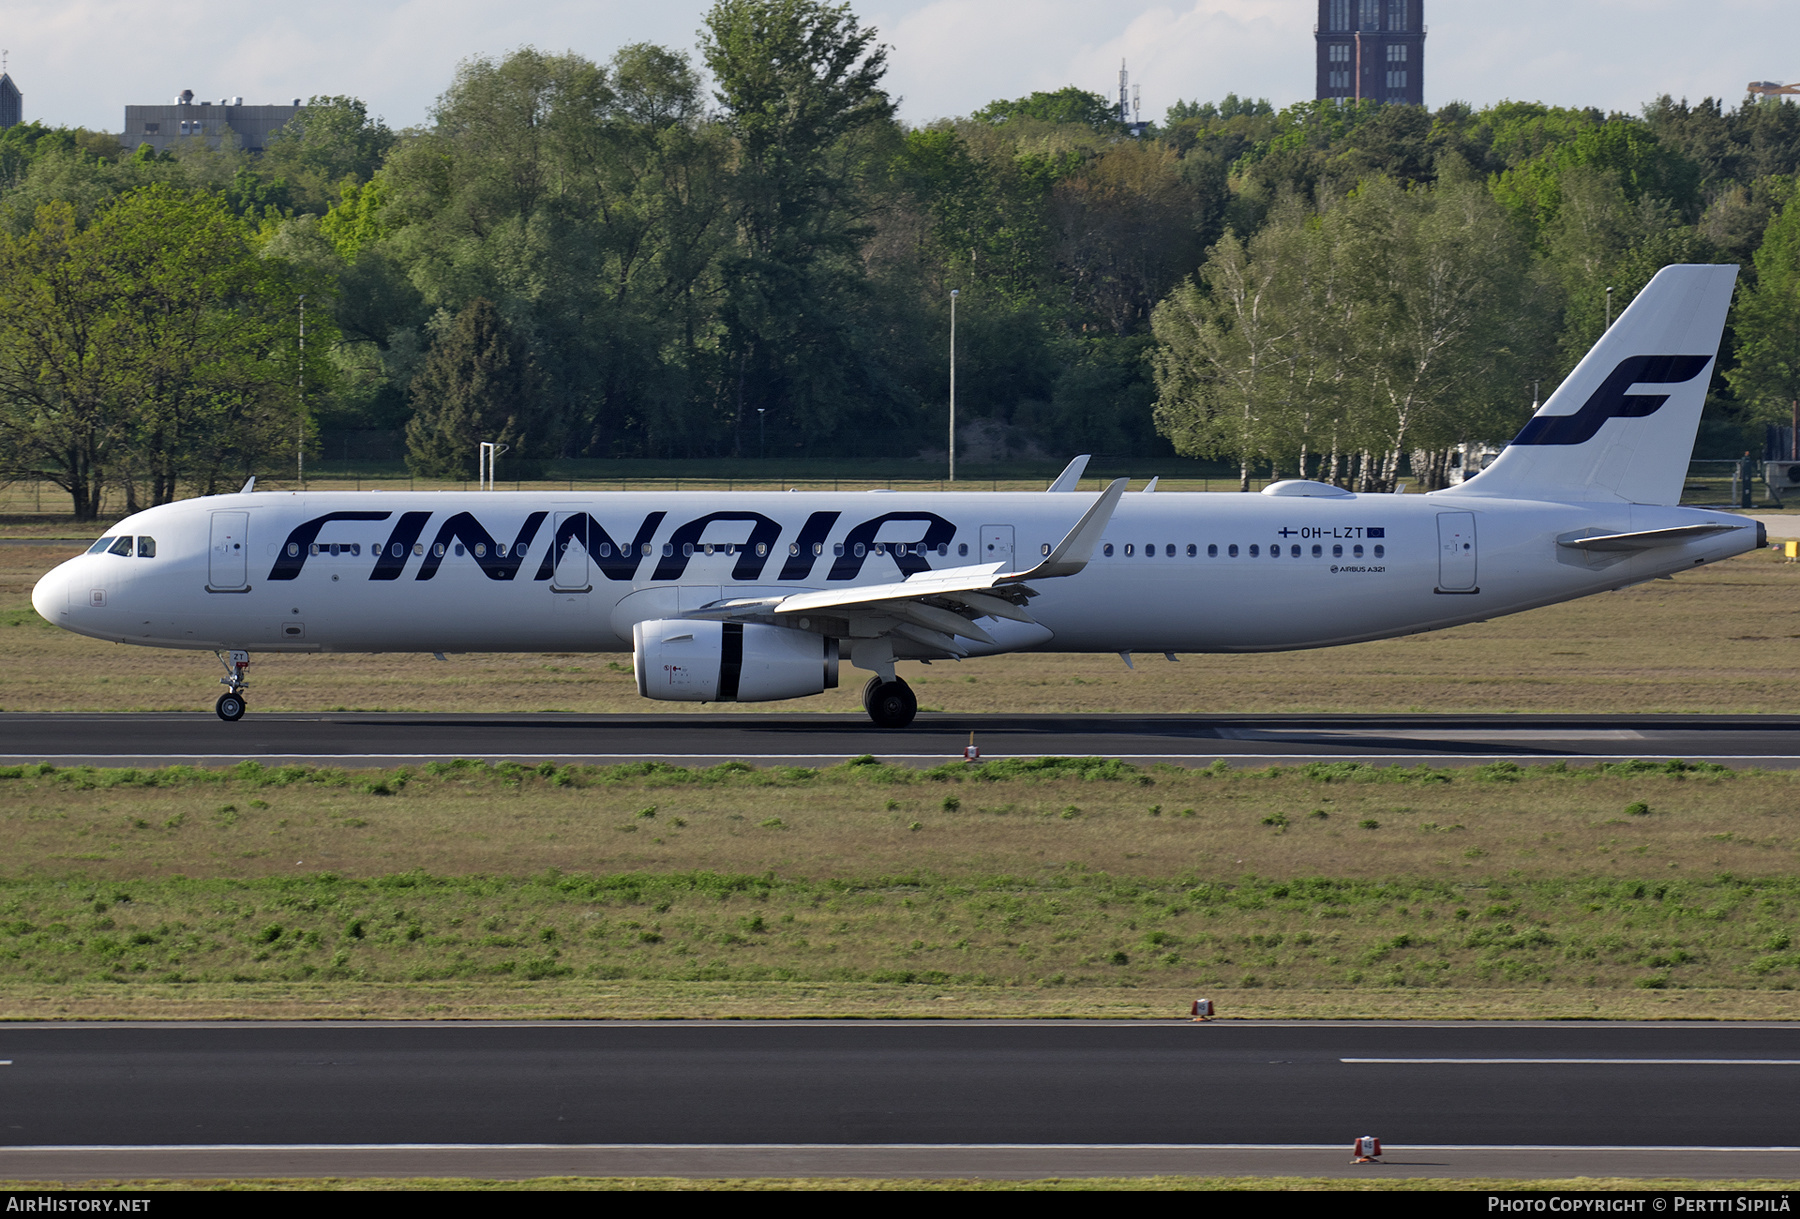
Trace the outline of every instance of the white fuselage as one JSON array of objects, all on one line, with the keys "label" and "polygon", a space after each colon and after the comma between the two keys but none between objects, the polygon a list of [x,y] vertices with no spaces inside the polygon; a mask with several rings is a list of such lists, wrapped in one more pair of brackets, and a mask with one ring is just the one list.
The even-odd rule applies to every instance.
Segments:
[{"label": "white fuselage", "polygon": [[[107,536],[153,539],[155,555],[88,553],[58,566],[36,585],[32,603],[48,621],[94,638],[159,647],[297,652],[464,651],[631,651],[634,622],[678,617],[711,601],[890,583],[919,571],[997,562],[1029,569],[1094,502],[1086,493],[298,493],[221,495],[160,506],[124,519]],[[1301,496],[1154,492],[1125,495],[1084,571],[1035,583],[1029,613],[1041,626],[981,618],[997,642],[972,646],[973,655],[1019,650],[1078,652],[1241,652],[1319,647],[1419,632],[1550,604],[1676,572],[1754,549],[1755,526],[1729,514],[1671,507],[1508,500],[1441,492],[1428,495]],[[1593,554],[1559,545],[1557,539],[1714,523],[1735,528],[1682,543],[1623,553]]]}]

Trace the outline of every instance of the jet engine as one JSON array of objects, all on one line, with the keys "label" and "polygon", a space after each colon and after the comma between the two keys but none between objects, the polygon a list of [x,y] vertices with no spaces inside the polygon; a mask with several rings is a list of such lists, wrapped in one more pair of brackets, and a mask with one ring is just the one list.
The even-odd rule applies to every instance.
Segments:
[{"label": "jet engine", "polygon": [[674,619],[643,621],[634,625],[634,667],[640,695],[662,701],[735,702],[768,701],[813,695],[838,686],[839,641],[810,632],[763,624]]}]

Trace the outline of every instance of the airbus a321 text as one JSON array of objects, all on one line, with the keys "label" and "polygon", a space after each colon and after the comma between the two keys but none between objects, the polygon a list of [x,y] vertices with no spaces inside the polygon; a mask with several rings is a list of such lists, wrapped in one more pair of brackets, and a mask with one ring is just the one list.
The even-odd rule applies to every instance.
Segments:
[{"label": "airbus a321 text", "polygon": [[742,702],[799,698],[837,686],[841,662],[871,672],[863,702],[877,726],[906,726],[918,705],[895,663],[1023,652],[1240,652],[1321,647],[1432,630],[1619,588],[1746,552],[1763,544],[1762,527],[1738,516],[1677,506],[1736,274],[1735,266],[1670,266],[1659,273],[1489,468],[1455,488],[1422,495],[1354,494],[1317,481],[1281,481],[1256,494],[1126,493],[1122,478],[1096,496],[1075,492],[1081,458],[1044,493],[242,493],[176,502],[138,513],[36,584],[32,602],[44,619],[77,633],[120,643],[216,651],[227,666],[217,713],[229,721],[243,716],[251,652],[632,651],[639,693],[654,700]]}]

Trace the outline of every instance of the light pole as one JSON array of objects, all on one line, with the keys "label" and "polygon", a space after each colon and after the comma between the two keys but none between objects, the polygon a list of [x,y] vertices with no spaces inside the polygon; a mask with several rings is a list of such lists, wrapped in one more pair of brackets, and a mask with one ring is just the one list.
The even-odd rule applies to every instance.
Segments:
[{"label": "light pole", "polygon": [[1614,288],[1608,285],[1605,289],[1605,329],[1609,331],[1611,323],[1612,303]]},{"label": "light pole", "polygon": [[950,315],[949,389],[949,481],[955,481],[956,458],[956,444],[955,335],[956,306],[959,290],[952,289],[950,295],[951,310]]},{"label": "light pole", "polygon": [[766,459],[766,423],[765,416],[766,408],[760,406],[757,410],[759,418],[759,459]]},{"label": "light pole", "polygon": [[297,474],[302,490],[305,490],[304,455],[305,403],[304,366],[304,308],[305,294],[300,294],[298,299],[299,319],[299,338],[298,342],[299,364],[298,380],[299,394],[299,406],[297,426]]}]

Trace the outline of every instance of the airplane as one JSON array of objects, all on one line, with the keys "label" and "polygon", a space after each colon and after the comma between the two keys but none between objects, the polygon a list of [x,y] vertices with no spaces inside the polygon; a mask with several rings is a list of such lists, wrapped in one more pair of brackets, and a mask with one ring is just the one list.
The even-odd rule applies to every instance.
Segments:
[{"label": "airplane", "polygon": [[1452,627],[1660,578],[1767,545],[1762,525],[1727,513],[1677,507],[1738,268],[1692,264],[1663,268],[1496,459],[1459,486],[1422,495],[1359,494],[1306,478],[1276,482],[1256,494],[1128,493],[1121,478],[1095,496],[1076,490],[1086,459],[1078,457],[1045,492],[254,492],[189,499],[136,513],[35,584],[32,604],[45,619],[72,632],[121,643],[215,651],[227,671],[215,710],[227,722],[244,716],[251,652],[632,652],[639,694],[650,699],[706,703],[796,699],[837,687],[842,663],[870,672],[862,702],[875,726],[900,729],[914,720],[918,702],[896,665],[1020,652],[1211,653],[1318,648]]}]

